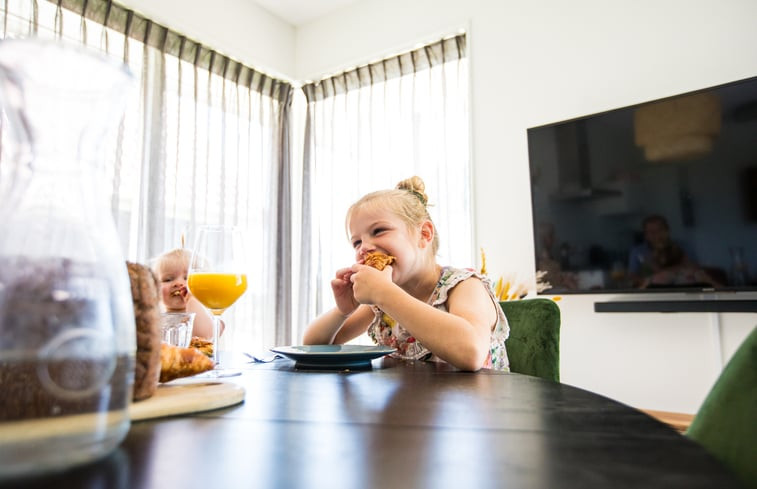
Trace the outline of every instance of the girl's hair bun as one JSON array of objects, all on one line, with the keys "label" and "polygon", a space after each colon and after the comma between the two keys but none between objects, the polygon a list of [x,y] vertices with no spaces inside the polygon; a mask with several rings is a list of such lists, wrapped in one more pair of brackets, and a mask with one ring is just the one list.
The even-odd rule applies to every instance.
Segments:
[{"label": "girl's hair bun", "polygon": [[421,178],[417,176],[413,176],[409,178],[402,181],[397,184],[396,188],[401,190],[405,190],[410,192],[414,194],[421,202],[425,207],[428,202],[428,197],[425,192],[425,184]]}]

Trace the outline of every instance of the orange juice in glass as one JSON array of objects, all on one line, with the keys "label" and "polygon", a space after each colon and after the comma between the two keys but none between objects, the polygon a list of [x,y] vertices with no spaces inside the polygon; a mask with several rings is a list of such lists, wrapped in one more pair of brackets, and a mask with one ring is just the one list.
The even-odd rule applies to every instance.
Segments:
[{"label": "orange juice in glass", "polygon": [[214,315],[220,315],[238,299],[247,290],[247,275],[243,274],[208,272],[195,272],[188,277],[188,287],[194,297],[210,310]]},{"label": "orange juice in glass", "polygon": [[221,315],[239,299],[247,289],[246,253],[241,230],[233,226],[221,225],[206,225],[199,228],[188,271],[187,286],[192,295],[212,313],[213,321],[213,358],[216,368],[207,374],[214,377],[221,377],[240,374],[239,372],[227,371],[219,367],[219,328]]}]

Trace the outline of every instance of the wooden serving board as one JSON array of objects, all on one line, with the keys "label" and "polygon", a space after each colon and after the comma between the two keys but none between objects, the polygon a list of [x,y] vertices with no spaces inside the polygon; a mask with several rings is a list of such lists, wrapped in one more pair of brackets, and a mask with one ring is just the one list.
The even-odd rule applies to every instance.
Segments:
[{"label": "wooden serving board", "polygon": [[129,409],[131,420],[136,421],[168,416],[201,412],[230,406],[243,402],[246,393],[242,386],[232,383],[206,379],[182,379],[169,383],[159,385],[154,395],[147,399],[132,403]]}]

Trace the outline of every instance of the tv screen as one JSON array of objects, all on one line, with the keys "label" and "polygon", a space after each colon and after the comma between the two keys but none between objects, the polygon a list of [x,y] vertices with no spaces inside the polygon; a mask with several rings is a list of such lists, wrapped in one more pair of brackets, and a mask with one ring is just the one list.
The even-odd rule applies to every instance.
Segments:
[{"label": "tv screen", "polygon": [[528,129],[528,138],[536,268],[552,286],[545,293],[573,293],[691,291],[734,291],[757,290],[757,77],[672,97]]}]

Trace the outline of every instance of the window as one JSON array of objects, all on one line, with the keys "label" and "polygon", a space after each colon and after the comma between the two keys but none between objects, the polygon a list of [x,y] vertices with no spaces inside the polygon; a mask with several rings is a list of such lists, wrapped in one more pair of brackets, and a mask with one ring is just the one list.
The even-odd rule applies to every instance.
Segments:
[{"label": "window", "polygon": [[346,235],[344,218],[348,207],[362,195],[371,191],[393,187],[400,181],[413,175],[423,178],[430,201],[429,210],[440,237],[439,259],[441,263],[462,266],[473,263],[468,132],[468,75],[464,35],[459,35],[417,50],[371,65],[352,70],[304,87],[307,103],[309,134],[304,171],[311,207],[306,213],[304,239],[306,247],[302,264],[314,284],[308,297],[301,297],[301,323],[334,305],[329,283],[335,271],[354,262],[354,254]]},{"label": "window", "polygon": [[68,0],[62,1],[9,0],[1,11],[5,37],[61,38],[67,42],[81,43],[125,62],[135,76],[135,86],[117,135],[105,151],[105,192],[117,225],[125,259],[146,264],[161,252],[183,245],[191,247],[196,226],[207,223],[233,223],[249,231],[250,255],[249,291],[223,316],[228,325],[220,346],[252,349],[275,344],[278,330],[288,331],[288,322],[278,321],[279,310],[290,308],[290,297],[277,294],[281,274],[273,254],[279,253],[277,232],[280,206],[278,172],[288,152],[281,149],[278,136],[283,112],[288,110],[292,86],[236,62],[106,0]]},{"label": "window", "polygon": [[[468,74],[464,34],[302,87],[302,115],[290,113],[295,96],[293,87],[230,59],[107,0],[8,0],[0,10],[4,37],[40,36],[82,43],[124,61],[135,75],[135,87],[116,138],[106,152],[106,191],[127,260],[144,263],[170,248],[192,245],[194,228],[202,223],[235,223],[249,232],[250,268],[248,292],[223,316],[228,325],[220,349],[258,351],[272,346],[299,342],[304,325],[333,304],[329,282],[335,270],[355,261],[344,227],[344,215],[349,205],[366,192],[389,187],[414,174],[423,177],[430,200],[430,212],[440,236],[439,262],[463,266],[473,262],[468,132]],[[304,118],[306,158],[295,169],[290,159],[289,120]],[[0,159],[0,185],[6,167]],[[293,191],[302,184],[302,199]]]}]

